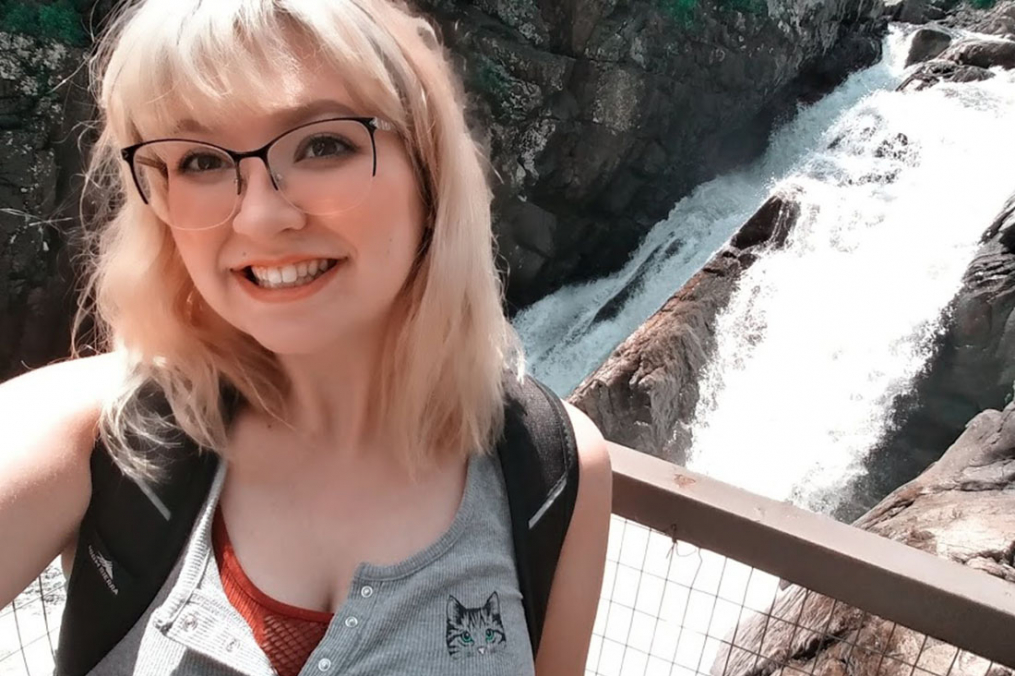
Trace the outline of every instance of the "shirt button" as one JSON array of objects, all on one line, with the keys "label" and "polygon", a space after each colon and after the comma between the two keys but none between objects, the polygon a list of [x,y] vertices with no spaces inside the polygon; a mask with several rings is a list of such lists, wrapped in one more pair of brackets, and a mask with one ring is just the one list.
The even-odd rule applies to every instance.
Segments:
[{"label": "shirt button", "polygon": [[332,667],[332,661],[327,658],[322,658],[317,665],[319,671],[324,672],[329,671]]},{"label": "shirt button", "polygon": [[235,638],[230,638],[226,643],[225,648],[227,652],[234,652],[238,646],[238,640]]},{"label": "shirt button", "polygon": [[188,614],[183,618],[182,627],[184,631],[188,632],[192,631],[196,628],[198,623],[195,614]]},{"label": "shirt button", "polygon": [[373,587],[369,586],[364,586],[361,590],[361,596],[364,598],[369,598],[373,595],[374,591]]},{"label": "shirt button", "polygon": [[359,621],[356,617],[352,616],[345,620],[345,626],[349,628],[354,628],[359,625]]}]

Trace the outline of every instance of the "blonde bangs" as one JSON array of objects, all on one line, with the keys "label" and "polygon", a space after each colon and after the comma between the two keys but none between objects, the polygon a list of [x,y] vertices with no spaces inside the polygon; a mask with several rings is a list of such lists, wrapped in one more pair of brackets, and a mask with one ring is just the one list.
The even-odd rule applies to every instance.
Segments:
[{"label": "blonde bangs", "polygon": [[[122,146],[170,135],[183,119],[195,119],[210,127],[226,127],[238,111],[267,114],[286,86],[308,63],[342,72],[354,105],[368,114],[379,114],[404,132],[407,118],[402,104],[404,97],[391,77],[383,51],[396,45],[381,45],[365,36],[369,17],[353,2],[314,3],[255,0],[176,1],[159,3],[161,11],[123,15],[116,47],[104,65],[99,100],[109,119],[123,125],[113,130]],[[312,52],[302,45],[315,45]],[[321,31],[323,25],[335,30]]]}]

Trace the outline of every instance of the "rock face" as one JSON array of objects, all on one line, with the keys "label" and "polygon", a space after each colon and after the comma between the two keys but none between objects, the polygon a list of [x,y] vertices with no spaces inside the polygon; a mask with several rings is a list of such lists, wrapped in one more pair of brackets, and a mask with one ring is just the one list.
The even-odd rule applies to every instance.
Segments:
[{"label": "rock face", "polygon": [[811,99],[838,83],[848,72],[879,58],[883,7],[880,0],[779,1],[729,0],[707,3],[690,0],[478,0],[466,3],[449,0],[419,0],[419,4],[438,18],[446,41],[464,60],[464,70],[478,121],[487,130],[494,166],[501,178],[495,205],[499,247],[509,269],[508,300],[514,307],[529,303],[566,280],[598,276],[621,266],[641,236],[693,187],[763,151],[773,120],[789,112],[799,99]]},{"label": "rock face", "polygon": [[[989,409],[970,422],[967,430],[935,465],[915,480],[899,488],[856,522],[856,526],[1015,583],[1015,405],[1010,405],[1001,412]],[[778,676],[804,673],[816,676],[839,676],[844,673],[862,676],[911,676],[918,656],[920,669],[932,674],[1010,676],[1013,671],[989,663],[970,654],[931,639],[925,643],[922,635],[792,585],[782,591],[770,611],[774,617],[785,618],[804,627],[824,629],[820,633],[806,629],[795,631],[790,624],[753,618],[736,628],[736,646],[732,654],[720,653],[711,673],[729,676]]]},{"label": "rock face", "polygon": [[60,43],[0,32],[0,147],[4,148],[0,167],[0,369],[0,381],[32,365],[37,365],[67,352],[73,300],[69,294],[72,279],[65,244],[75,222],[67,217],[76,209],[72,177],[82,167],[72,127],[82,114],[68,87],[56,88],[80,65],[81,53]]},{"label": "rock face", "polygon": [[894,429],[872,452],[869,463],[873,469],[861,490],[875,496],[884,494],[892,488],[884,483],[888,476],[910,478],[936,459],[962,432],[967,421],[982,410],[1002,407],[1011,400],[1015,381],[1015,227],[1015,198],[1014,194],[984,234],[980,248],[967,270],[961,288],[946,311],[946,319],[933,356],[907,396],[896,404]]},{"label": "rock face", "polygon": [[997,67],[1010,70],[1015,67],[1015,39],[1000,38],[994,39],[970,38],[951,44],[945,41],[949,34],[933,29],[923,29],[915,35],[907,63],[921,62],[897,88],[901,91],[918,91],[945,81],[958,83],[985,80],[995,76],[989,69]]},{"label": "rock face", "polygon": [[741,274],[755,261],[760,249],[783,246],[800,213],[793,191],[771,197],[716,255],[651,317],[613,352],[603,364],[576,388],[568,400],[596,422],[606,438],[680,464],[690,444],[689,428],[699,396],[697,381],[715,346],[714,334],[717,316],[726,306]]}]

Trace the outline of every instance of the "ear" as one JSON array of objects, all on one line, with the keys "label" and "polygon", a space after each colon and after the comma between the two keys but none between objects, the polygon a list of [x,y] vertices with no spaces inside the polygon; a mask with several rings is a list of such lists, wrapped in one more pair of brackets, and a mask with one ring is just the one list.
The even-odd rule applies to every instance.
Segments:
[{"label": "ear", "polygon": [[498,594],[495,590],[487,600],[484,606],[484,610],[492,616],[500,616],[500,611],[499,598]]},{"label": "ear", "polygon": [[449,595],[447,603],[447,619],[454,624],[460,624],[464,615],[465,607],[453,596]]}]

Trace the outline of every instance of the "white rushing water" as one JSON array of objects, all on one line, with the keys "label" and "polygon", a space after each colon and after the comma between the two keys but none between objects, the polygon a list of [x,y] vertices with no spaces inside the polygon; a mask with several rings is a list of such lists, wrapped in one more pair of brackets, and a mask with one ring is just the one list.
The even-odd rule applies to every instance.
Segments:
[{"label": "white rushing water", "polygon": [[[675,206],[667,218],[654,227],[621,271],[586,284],[567,287],[545,298],[520,313],[513,322],[525,346],[531,372],[562,396],[566,395],[616,347],[683,285],[761,204],[777,182],[795,173],[829,142],[828,129],[874,92],[892,89],[901,81],[907,38],[894,28],[885,43],[885,58],[875,66],[852,75],[843,85],[814,105],[803,109],[792,122],[773,133],[767,153],[746,167],[703,184]],[[630,294],[619,313],[604,322],[594,320],[602,307],[620,292]]]},{"label": "white rushing water", "polygon": [[785,249],[762,256],[744,275],[716,329],[718,346],[701,384],[689,467],[750,490],[826,513],[836,507],[843,485],[864,473],[866,456],[887,429],[895,397],[907,390],[929,356],[934,335],[984,232],[1015,187],[1009,163],[1015,148],[1015,73],[1002,71],[986,82],[938,86],[915,94],[878,93],[867,98],[834,123],[825,138],[842,138],[834,149],[812,153],[788,181],[803,187],[803,214]]}]

